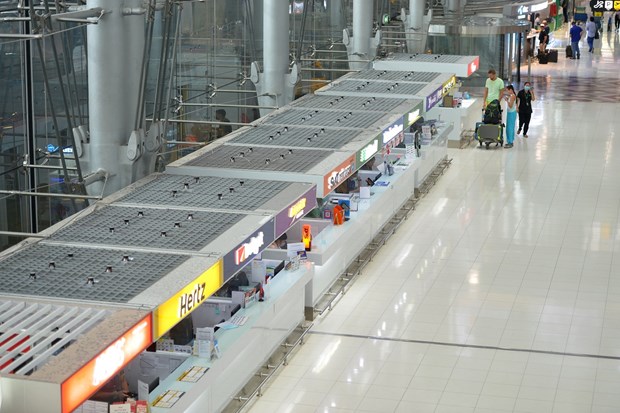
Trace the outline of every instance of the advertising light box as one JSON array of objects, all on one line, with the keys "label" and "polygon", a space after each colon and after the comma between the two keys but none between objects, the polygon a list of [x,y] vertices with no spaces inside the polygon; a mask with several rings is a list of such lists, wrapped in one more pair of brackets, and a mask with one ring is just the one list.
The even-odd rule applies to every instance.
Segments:
[{"label": "advertising light box", "polygon": [[150,345],[153,341],[152,315],[149,314],[88,363],[61,384],[62,413],[70,413],[78,407],[92,395],[135,357]]},{"label": "advertising light box", "polygon": [[378,138],[373,139],[370,143],[356,153],[356,162],[360,167],[375,155],[382,147],[380,140],[381,140],[381,137],[376,137]]},{"label": "advertising light box", "polygon": [[310,211],[316,207],[317,203],[316,199],[317,197],[317,193],[316,186],[314,186],[302,196],[286,208],[276,215],[275,226],[275,238],[277,238],[288,230],[292,225],[298,221]]},{"label": "advertising light box", "polygon": [[197,278],[157,308],[154,313],[154,334],[155,340],[159,338],[192,312],[205,300],[221,287],[223,283],[222,274],[222,264],[220,259],[219,261],[203,273]]},{"label": "advertising light box", "polygon": [[383,130],[382,135],[382,141],[384,146],[388,144],[392,141],[396,139],[402,141],[402,134],[404,130],[404,125],[403,118],[401,117],[391,125],[387,128]]},{"label": "advertising light box", "polygon": [[427,112],[431,110],[434,106],[442,100],[443,96],[443,86],[439,86],[435,91],[428,96],[427,96],[425,101],[426,105],[425,106],[425,111]]},{"label": "advertising light box", "polygon": [[353,155],[346,160],[334,169],[324,176],[323,183],[323,196],[325,196],[332,192],[335,188],[341,184],[356,171],[355,165],[356,157]]},{"label": "advertising light box", "polygon": [[241,243],[237,246],[223,258],[223,267],[224,281],[228,280],[232,276],[251,261],[254,257],[266,248],[275,240],[275,223],[273,217],[258,230],[254,232]]}]

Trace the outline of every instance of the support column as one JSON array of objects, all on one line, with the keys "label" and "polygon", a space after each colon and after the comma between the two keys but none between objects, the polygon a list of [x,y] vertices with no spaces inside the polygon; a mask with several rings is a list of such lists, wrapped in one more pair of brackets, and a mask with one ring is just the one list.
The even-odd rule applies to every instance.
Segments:
[{"label": "support column", "polygon": [[377,31],[375,38],[372,37],[373,22],[373,2],[366,0],[353,0],[353,36],[349,36],[346,28],[343,32],[343,42],[346,46],[349,59],[349,66],[351,70],[361,70],[366,68],[370,65],[369,61],[374,59],[381,40],[381,31]]},{"label": "support column", "polygon": [[[253,62],[251,68],[251,79],[256,87],[259,106],[281,107],[291,102],[294,97],[294,88],[299,76],[296,63],[289,74],[289,19],[288,10],[289,2],[285,0],[263,0],[263,62],[261,72],[257,62]],[[261,117],[272,111],[271,109],[261,109]]]},{"label": "support column", "polygon": [[328,12],[330,27],[330,36],[334,36],[340,33],[343,27],[342,4],[342,0],[328,0]]},{"label": "support column", "polygon": [[[106,195],[124,187],[133,181],[132,165],[139,156],[142,145],[141,139],[132,136],[132,155],[128,157],[127,147],[136,124],[136,116],[140,87],[143,53],[145,42],[145,18],[142,0],[88,0],[88,7],[102,7],[106,12],[96,25],[87,25],[88,51],[89,105],[89,119],[90,141],[85,164],[89,173],[101,170],[109,171],[109,179],[105,186]],[[104,187],[104,182],[96,182],[88,188],[89,194],[100,195]]]},{"label": "support column", "polygon": [[429,10],[429,13],[425,15],[426,1],[424,0],[409,0],[409,15],[406,15],[404,9],[402,12],[401,18],[405,25],[406,39],[408,52],[412,54],[425,52],[428,30],[429,25],[432,18],[432,10]]}]

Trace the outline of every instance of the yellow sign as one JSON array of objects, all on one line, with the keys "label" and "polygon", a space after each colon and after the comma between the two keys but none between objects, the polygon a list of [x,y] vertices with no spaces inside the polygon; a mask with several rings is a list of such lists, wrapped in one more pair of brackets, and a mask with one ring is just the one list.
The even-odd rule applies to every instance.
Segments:
[{"label": "yellow sign", "polygon": [[221,287],[223,283],[222,268],[221,259],[219,261],[203,273],[171,298],[159,306],[154,312],[154,340],[158,339],[184,318],[192,312],[210,296]]},{"label": "yellow sign", "polygon": [[442,94],[445,96],[456,84],[456,76],[453,75],[450,79],[443,84]]},{"label": "yellow sign", "polygon": [[289,218],[293,218],[297,217],[298,214],[303,211],[306,206],[307,202],[306,198],[302,198],[296,203],[292,206],[290,207],[288,215]]}]

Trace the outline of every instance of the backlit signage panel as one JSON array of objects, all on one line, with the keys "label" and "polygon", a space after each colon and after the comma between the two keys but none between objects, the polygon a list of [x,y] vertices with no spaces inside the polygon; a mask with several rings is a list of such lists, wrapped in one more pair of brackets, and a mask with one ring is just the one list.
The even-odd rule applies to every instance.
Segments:
[{"label": "backlit signage panel", "polygon": [[205,300],[221,287],[223,283],[222,274],[222,265],[221,260],[215,264],[161,305],[154,312],[154,338],[158,339],[192,312]]},{"label": "backlit signage panel", "polygon": [[338,186],[341,184],[350,176],[355,172],[355,161],[356,157],[352,155],[346,160],[334,169],[324,177],[323,196],[325,196],[334,190]]},{"label": "backlit signage panel", "polygon": [[443,89],[442,93],[444,96],[448,94],[451,89],[456,85],[457,79],[456,81],[456,76],[453,76],[447,81],[442,84]]},{"label": "backlit signage panel", "polygon": [[232,251],[225,255],[223,261],[223,266],[224,282],[232,276],[238,271],[246,265],[250,263],[252,259],[270,245],[275,239],[275,221],[273,218],[248,237],[241,243],[235,247]]},{"label": "backlit signage panel", "polygon": [[475,60],[469,63],[468,66],[467,76],[469,76],[478,70],[479,66],[479,57],[476,57]]},{"label": "backlit signage panel", "polygon": [[150,314],[143,319],[75,373],[61,384],[61,395],[62,413],[69,413],[75,410],[135,357],[153,343],[152,315]]},{"label": "backlit signage panel", "polygon": [[316,186],[314,186],[302,196],[286,208],[276,215],[275,226],[275,238],[277,238],[288,230],[292,225],[298,221],[310,211],[316,207],[317,203],[316,199],[317,197],[317,193]]},{"label": "backlit signage panel", "polygon": [[428,96],[426,98],[425,104],[426,103],[425,109],[427,112],[433,108],[436,104],[442,100],[443,96],[443,86],[441,86],[433,92]]},{"label": "backlit signage panel", "polygon": [[367,145],[356,153],[357,164],[361,166],[374,156],[378,152],[381,147],[380,143],[380,139],[381,138],[377,137]]},{"label": "backlit signage panel", "polygon": [[397,138],[401,137],[404,130],[404,124],[402,116],[394,123],[389,127],[382,132],[382,137],[383,145],[385,145]]}]

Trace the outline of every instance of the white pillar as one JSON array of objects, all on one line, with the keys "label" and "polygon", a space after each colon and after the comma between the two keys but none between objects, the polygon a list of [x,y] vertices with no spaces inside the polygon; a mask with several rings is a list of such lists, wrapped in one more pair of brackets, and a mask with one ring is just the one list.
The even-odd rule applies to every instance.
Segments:
[{"label": "white pillar", "polygon": [[[289,29],[288,0],[263,0],[263,59],[262,72],[255,61],[252,65],[251,79],[256,87],[259,105],[273,107],[281,107],[291,102],[294,97],[294,88],[297,82],[297,64],[289,74]],[[260,111],[262,116],[274,110],[261,107]]]},{"label": "white pillar", "polygon": [[[89,119],[90,141],[88,155],[88,169],[93,172],[102,169],[110,172],[111,176],[105,187],[107,195],[131,183],[131,171],[122,169],[121,164],[127,162],[123,146],[127,145],[131,134],[135,127],[143,53],[145,41],[145,17],[140,12],[142,5],[142,0],[88,0],[87,7],[100,7],[107,11],[98,23],[87,26],[89,96]],[[88,188],[91,193],[100,195],[103,183],[99,182]]]},{"label": "white pillar", "polygon": [[409,14],[405,22],[405,28],[408,53],[424,53],[427,39],[428,28],[431,18],[431,10],[428,15],[425,15],[426,1],[424,0],[409,0]]},{"label": "white pillar", "polygon": [[366,68],[370,65],[369,61],[373,59],[376,55],[376,50],[380,42],[380,30],[373,39],[372,37],[373,21],[373,2],[366,0],[353,0],[353,31],[352,36],[349,36],[346,28],[343,32],[343,42],[347,48],[349,60],[349,65],[351,70],[361,70]]}]

